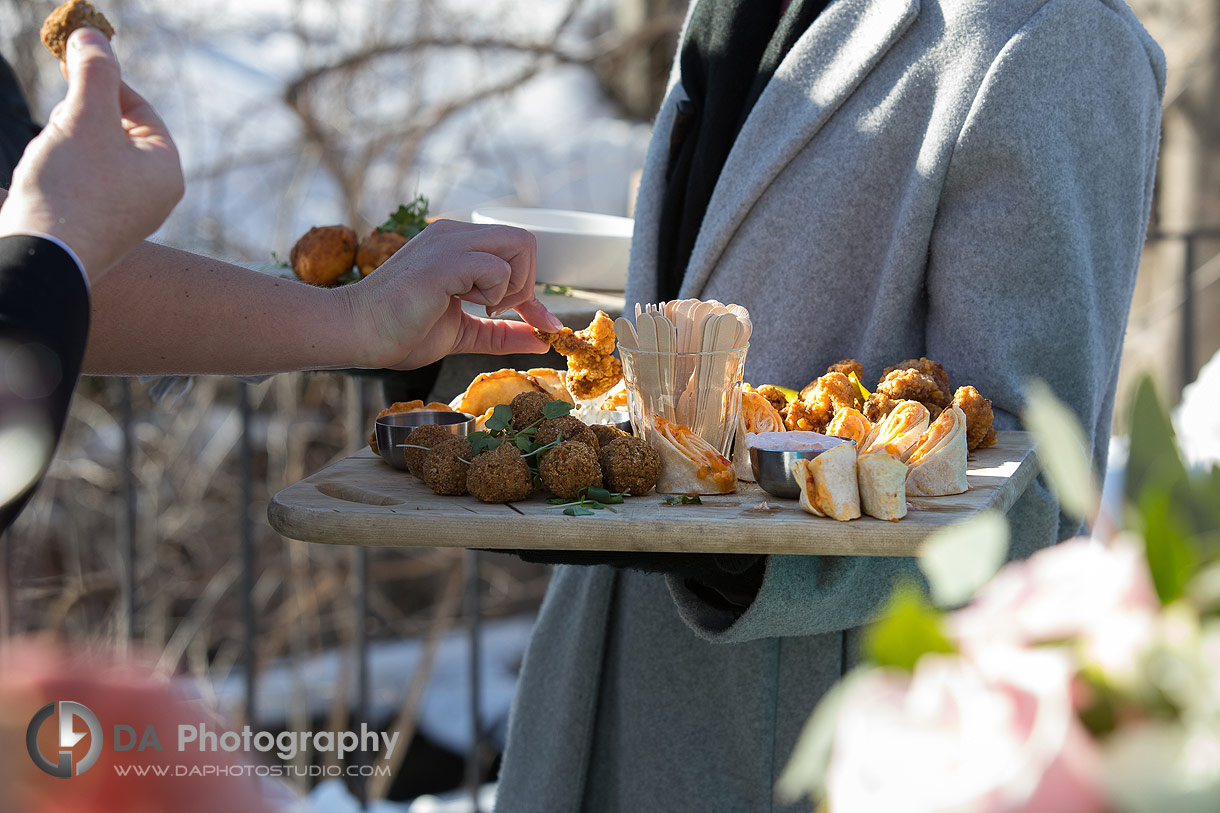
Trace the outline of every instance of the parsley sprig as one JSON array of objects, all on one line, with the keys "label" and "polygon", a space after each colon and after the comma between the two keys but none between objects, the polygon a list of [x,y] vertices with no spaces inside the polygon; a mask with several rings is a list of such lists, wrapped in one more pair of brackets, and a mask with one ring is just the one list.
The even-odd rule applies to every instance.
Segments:
[{"label": "parsley sprig", "polygon": [[399,206],[397,210],[381,225],[376,230],[382,232],[396,232],[409,239],[422,232],[427,225],[427,219],[429,204],[426,196],[420,195],[408,204]]},{"label": "parsley sprig", "polygon": [[539,445],[534,438],[538,425],[544,420],[557,418],[569,413],[574,406],[566,402],[556,400],[544,404],[542,408],[542,418],[519,430],[513,429],[511,424],[512,414],[511,407],[507,404],[500,404],[493,408],[492,414],[485,424],[485,429],[468,434],[474,455],[497,449],[502,443],[511,443],[519,449],[534,475],[537,483],[537,462],[542,454],[563,440],[562,432],[554,442]]},{"label": "parsley sprig", "polygon": [[602,487],[596,486],[590,486],[581,490],[577,500],[571,501],[557,497],[546,501],[553,507],[563,507],[563,514],[570,516],[584,516],[591,515],[597,510],[607,510],[617,514],[610,506],[614,504],[622,504],[630,492],[612,492]]}]

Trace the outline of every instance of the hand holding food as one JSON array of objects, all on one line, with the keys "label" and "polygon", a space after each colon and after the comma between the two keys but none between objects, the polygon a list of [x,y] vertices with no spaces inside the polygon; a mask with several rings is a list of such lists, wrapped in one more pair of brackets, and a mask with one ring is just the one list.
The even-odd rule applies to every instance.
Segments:
[{"label": "hand holding food", "polygon": [[120,69],[105,34],[96,28],[74,28],[80,25],[110,26],[86,4],[78,3],[56,10],[48,24],[48,44],[63,54],[69,85],[67,97],[52,110],[47,127],[30,143],[16,168],[6,204],[0,210],[0,234],[41,233],[59,238],[76,252],[91,279],[96,279],[158,227],[183,194],[183,179],[177,150],[163,122],[151,107],[122,81]]},{"label": "hand holding food", "polygon": [[[547,345],[535,337],[533,327],[555,328],[560,323],[532,298],[536,270],[533,238],[528,232],[504,226],[468,224],[443,220],[432,223],[377,270],[358,284],[338,289],[352,315],[351,324],[362,335],[360,345],[369,349],[358,367],[412,369],[455,353],[510,353],[545,352]],[[516,309],[528,323],[475,317],[463,311],[462,300],[483,305],[492,310]]]}]

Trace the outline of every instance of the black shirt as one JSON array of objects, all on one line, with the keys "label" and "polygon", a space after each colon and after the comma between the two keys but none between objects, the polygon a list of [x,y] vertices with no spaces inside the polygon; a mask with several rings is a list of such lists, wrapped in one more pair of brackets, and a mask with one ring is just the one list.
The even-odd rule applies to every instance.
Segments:
[{"label": "black shirt", "polygon": [[681,101],[670,140],[670,155],[659,226],[658,267],[658,300],[676,299],[711,195],[737,135],[764,88],[791,47],[828,4],[828,0],[794,0],[780,18],[781,0],[701,0],[693,11],[680,57],[683,87],[690,99]]}]

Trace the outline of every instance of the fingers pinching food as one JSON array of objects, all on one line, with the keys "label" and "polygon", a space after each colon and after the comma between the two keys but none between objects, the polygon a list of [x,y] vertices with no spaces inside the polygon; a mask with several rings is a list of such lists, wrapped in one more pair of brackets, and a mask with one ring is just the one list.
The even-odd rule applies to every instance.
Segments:
[{"label": "fingers pinching food", "polygon": [[115,30],[105,16],[86,0],[70,0],[55,9],[44,21],[40,34],[43,43],[57,59],[63,60],[69,36],[76,30],[83,27],[94,27],[109,39],[113,38]]}]

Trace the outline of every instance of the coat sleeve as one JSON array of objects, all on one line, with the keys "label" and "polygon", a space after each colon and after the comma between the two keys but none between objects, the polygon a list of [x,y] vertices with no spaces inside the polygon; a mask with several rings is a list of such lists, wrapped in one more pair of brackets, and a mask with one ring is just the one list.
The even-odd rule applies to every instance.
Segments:
[{"label": "coat sleeve", "polygon": [[[1042,7],[999,51],[972,102],[948,164],[928,252],[926,352],[992,399],[999,428],[1015,428],[1025,381],[1042,377],[1080,417],[1098,470],[1104,467],[1121,347],[1149,211],[1158,143],[1165,66],[1159,49],[1132,18],[1097,0],[1053,0]],[[770,556],[759,591],[743,613],[727,612],[700,598],[700,586],[680,577],[669,577],[669,586],[683,619],[702,637],[730,643],[766,637],[810,635],[857,627],[871,620],[899,577],[919,578],[913,560],[895,558]],[[1009,512],[1014,556],[1021,557],[1077,532],[1078,527],[1060,519],[1054,498],[1036,482]]]},{"label": "coat sleeve", "polygon": [[69,253],[51,241],[31,236],[0,237],[0,438],[8,453],[22,456],[19,460],[6,459],[0,482],[0,534],[26,503],[47,465],[65,422],[71,397],[79,374],[85,349],[90,314],[88,291],[81,268]]}]

